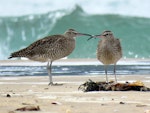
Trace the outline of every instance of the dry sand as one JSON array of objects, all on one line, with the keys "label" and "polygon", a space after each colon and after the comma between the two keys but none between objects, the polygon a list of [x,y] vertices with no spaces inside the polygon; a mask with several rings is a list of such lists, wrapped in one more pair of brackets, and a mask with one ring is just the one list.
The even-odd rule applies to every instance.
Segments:
[{"label": "dry sand", "polygon": [[[95,81],[101,81],[105,80],[105,76],[54,76],[54,82],[60,83],[64,83],[63,84],[62,86],[48,86],[48,80],[49,80],[47,76],[33,77],[29,76],[31,77],[1,77],[0,80],[0,113],[21,113],[21,111],[15,111],[15,109],[31,105],[40,107],[40,111],[27,111],[24,113],[150,113],[150,92],[127,91],[108,91],[90,92],[86,92],[78,91],[78,87],[83,83],[89,79],[91,79]],[[150,77],[149,75],[143,76],[145,75],[138,75],[134,76],[132,75],[128,76],[124,75],[126,76],[118,76],[118,80],[119,82],[126,81],[133,81],[140,80],[146,85],[144,86],[150,87]],[[109,79],[113,79],[114,76],[109,76]],[[5,97],[8,93],[11,97]]]}]

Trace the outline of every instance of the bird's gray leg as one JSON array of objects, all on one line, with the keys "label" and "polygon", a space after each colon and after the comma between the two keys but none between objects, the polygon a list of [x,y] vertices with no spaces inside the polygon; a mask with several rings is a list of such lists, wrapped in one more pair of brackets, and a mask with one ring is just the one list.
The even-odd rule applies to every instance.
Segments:
[{"label": "bird's gray leg", "polygon": [[53,85],[52,75],[51,72],[52,68],[51,70],[52,65],[52,61],[51,61],[47,63],[47,69],[49,77],[49,81],[50,81],[48,85]]},{"label": "bird's gray leg", "polygon": [[64,84],[60,84],[56,83],[54,85],[52,78],[52,72],[51,74],[52,70],[52,61],[50,61],[49,63],[48,61],[47,68],[47,69],[49,77],[49,81],[50,81],[48,85],[55,86],[59,86]]},{"label": "bird's gray leg", "polygon": [[116,62],[114,65],[114,69],[115,81],[117,83],[116,71]]},{"label": "bird's gray leg", "polygon": [[107,65],[104,66],[105,69],[106,81],[108,83],[107,71]]}]

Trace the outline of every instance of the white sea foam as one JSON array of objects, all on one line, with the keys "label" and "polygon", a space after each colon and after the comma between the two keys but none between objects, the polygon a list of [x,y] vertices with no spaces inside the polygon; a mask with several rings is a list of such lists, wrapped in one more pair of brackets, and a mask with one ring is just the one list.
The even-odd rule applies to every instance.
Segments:
[{"label": "white sea foam", "polygon": [[45,13],[50,11],[63,10],[71,10],[77,5],[78,5],[83,8],[84,11],[90,14],[118,14],[131,16],[150,17],[150,12],[149,14],[150,8],[150,1],[148,0],[94,0],[90,1],[86,0],[52,0],[34,0],[36,1],[30,0],[19,0],[21,1],[15,0],[0,0],[0,16],[18,16],[22,15],[31,14]]},{"label": "white sea foam", "polygon": [[[70,65],[74,66],[83,65],[103,65],[102,63],[95,59],[86,59],[78,60],[80,59],[68,60],[62,60],[64,59],[53,62],[54,67],[55,66]],[[10,59],[10,62],[6,61],[7,62],[0,62],[0,66],[46,66],[47,64],[47,62],[41,63],[42,62],[31,61],[25,58],[19,61],[19,60],[14,61],[14,60],[11,61]],[[149,69],[149,67],[150,61],[148,60],[129,59],[123,60],[125,59],[122,59],[118,61],[117,65],[134,65],[132,66],[137,65],[145,65],[144,68]],[[139,66],[136,67],[139,68]]]}]

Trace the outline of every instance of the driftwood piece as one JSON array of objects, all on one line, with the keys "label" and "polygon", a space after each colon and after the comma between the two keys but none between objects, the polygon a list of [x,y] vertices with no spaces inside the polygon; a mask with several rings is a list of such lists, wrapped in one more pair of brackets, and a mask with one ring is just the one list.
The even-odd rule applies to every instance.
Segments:
[{"label": "driftwood piece", "polygon": [[40,107],[38,106],[27,106],[23,107],[16,109],[16,111],[39,111],[40,109]]},{"label": "driftwood piece", "polygon": [[79,90],[81,90],[85,92],[94,91],[150,91],[150,88],[144,86],[144,85],[141,81],[137,81],[132,83],[127,82],[123,83],[114,83],[114,81],[110,81],[109,83],[103,82],[95,82],[89,79],[89,80],[85,82],[86,83],[80,85],[78,89]]}]

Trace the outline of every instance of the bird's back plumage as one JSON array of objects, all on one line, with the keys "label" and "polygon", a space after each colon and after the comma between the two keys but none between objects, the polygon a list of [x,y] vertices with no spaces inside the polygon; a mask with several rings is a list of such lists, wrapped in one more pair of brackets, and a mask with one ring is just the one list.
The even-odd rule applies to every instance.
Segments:
[{"label": "bird's back plumage", "polygon": [[75,40],[72,38],[67,38],[63,35],[51,35],[53,36],[48,36],[42,39],[38,40],[27,47],[23,49],[18,51],[11,54],[10,58],[15,57],[26,57],[32,60],[44,62],[50,60],[56,60],[64,57],[68,55],[74,50],[75,46]]}]

